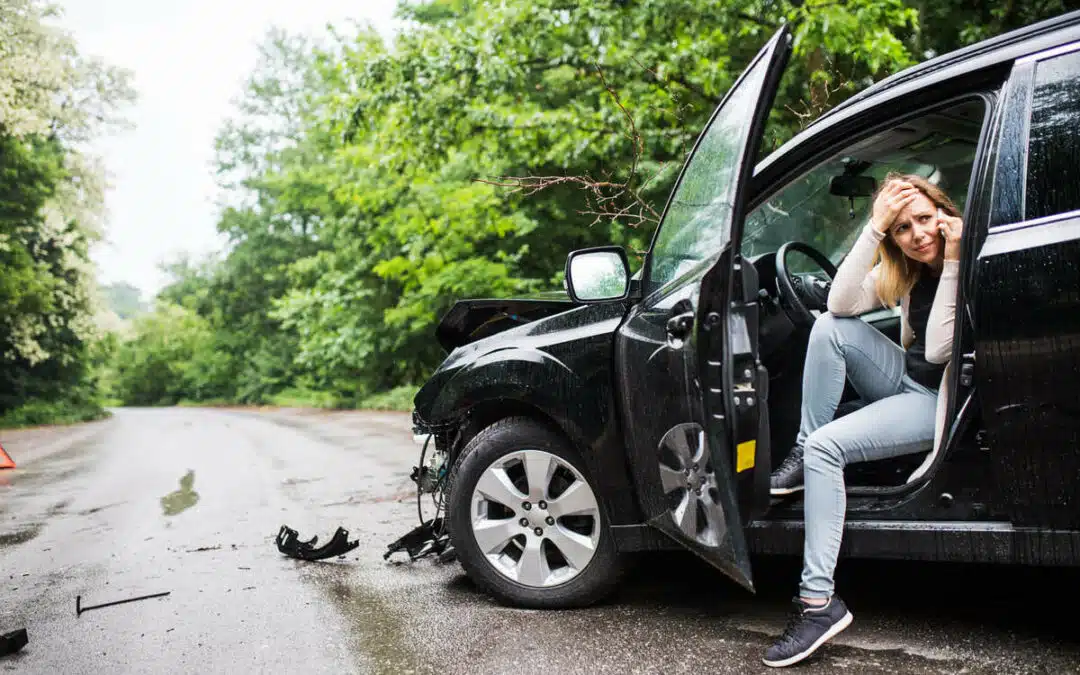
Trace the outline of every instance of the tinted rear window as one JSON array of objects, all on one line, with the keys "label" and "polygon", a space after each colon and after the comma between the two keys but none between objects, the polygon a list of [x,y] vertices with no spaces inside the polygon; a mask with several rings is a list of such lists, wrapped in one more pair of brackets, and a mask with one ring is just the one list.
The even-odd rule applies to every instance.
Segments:
[{"label": "tinted rear window", "polygon": [[1080,50],[1039,62],[1036,68],[1030,128],[1025,209],[1025,219],[1039,218],[1080,209],[1080,97]]}]

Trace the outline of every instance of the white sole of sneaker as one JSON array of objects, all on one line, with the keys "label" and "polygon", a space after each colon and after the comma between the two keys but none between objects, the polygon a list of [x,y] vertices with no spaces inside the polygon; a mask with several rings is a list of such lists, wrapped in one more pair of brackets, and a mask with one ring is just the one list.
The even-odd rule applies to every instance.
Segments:
[{"label": "white sole of sneaker", "polygon": [[775,661],[761,660],[766,666],[775,667],[783,667],[792,665],[801,661],[811,655],[826,642],[841,632],[849,626],[854,618],[852,614],[849,610],[844,617],[834,625],[812,645],[807,650],[786,659]]},{"label": "white sole of sneaker", "polygon": [[795,493],[804,489],[804,486],[800,485],[789,488],[776,488],[770,489],[770,494],[776,496],[781,496]]}]

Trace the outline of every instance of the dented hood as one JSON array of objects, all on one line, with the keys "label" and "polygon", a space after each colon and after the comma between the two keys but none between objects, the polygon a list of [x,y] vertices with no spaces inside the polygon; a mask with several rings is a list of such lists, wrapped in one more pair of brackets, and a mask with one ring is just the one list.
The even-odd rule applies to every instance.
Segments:
[{"label": "dented hood", "polygon": [[527,297],[510,299],[472,299],[458,301],[446,314],[436,328],[436,337],[443,348],[448,352],[458,347],[506,330],[524,324],[571,309],[576,305],[565,293],[556,291]]}]

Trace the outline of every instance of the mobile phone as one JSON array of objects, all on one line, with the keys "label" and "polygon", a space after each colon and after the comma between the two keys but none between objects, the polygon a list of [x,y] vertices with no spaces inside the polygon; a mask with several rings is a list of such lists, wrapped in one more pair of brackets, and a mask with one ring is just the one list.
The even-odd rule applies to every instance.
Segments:
[{"label": "mobile phone", "polygon": [[937,210],[938,224],[938,228],[939,234],[942,238],[946,238],[945,232],[941,225],[941,221],[944,217],[944,213],[940,206]]}]

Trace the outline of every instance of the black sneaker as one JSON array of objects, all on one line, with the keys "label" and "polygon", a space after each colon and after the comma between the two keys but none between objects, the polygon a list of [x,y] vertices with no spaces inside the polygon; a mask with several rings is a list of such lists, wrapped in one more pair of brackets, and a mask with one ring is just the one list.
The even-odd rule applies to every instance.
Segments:
[{"label": "black sneaker", "polygon": [[786,495],[803,489],[803,447],[795,446],[781,464],[770,476],[770,494],[775,495]]},{"label": "black sneaker", "polygon": [[795,609],[786,629],[774,644],[768,648],[763,659],[765,665],[773,667],[783,667],[798,663],[812,654],[823,644],[848,627],[853,620],[853,616],[838,596],[834,595],[825,606],[817,607],[809,605],[798,598],[794,598]]}]

